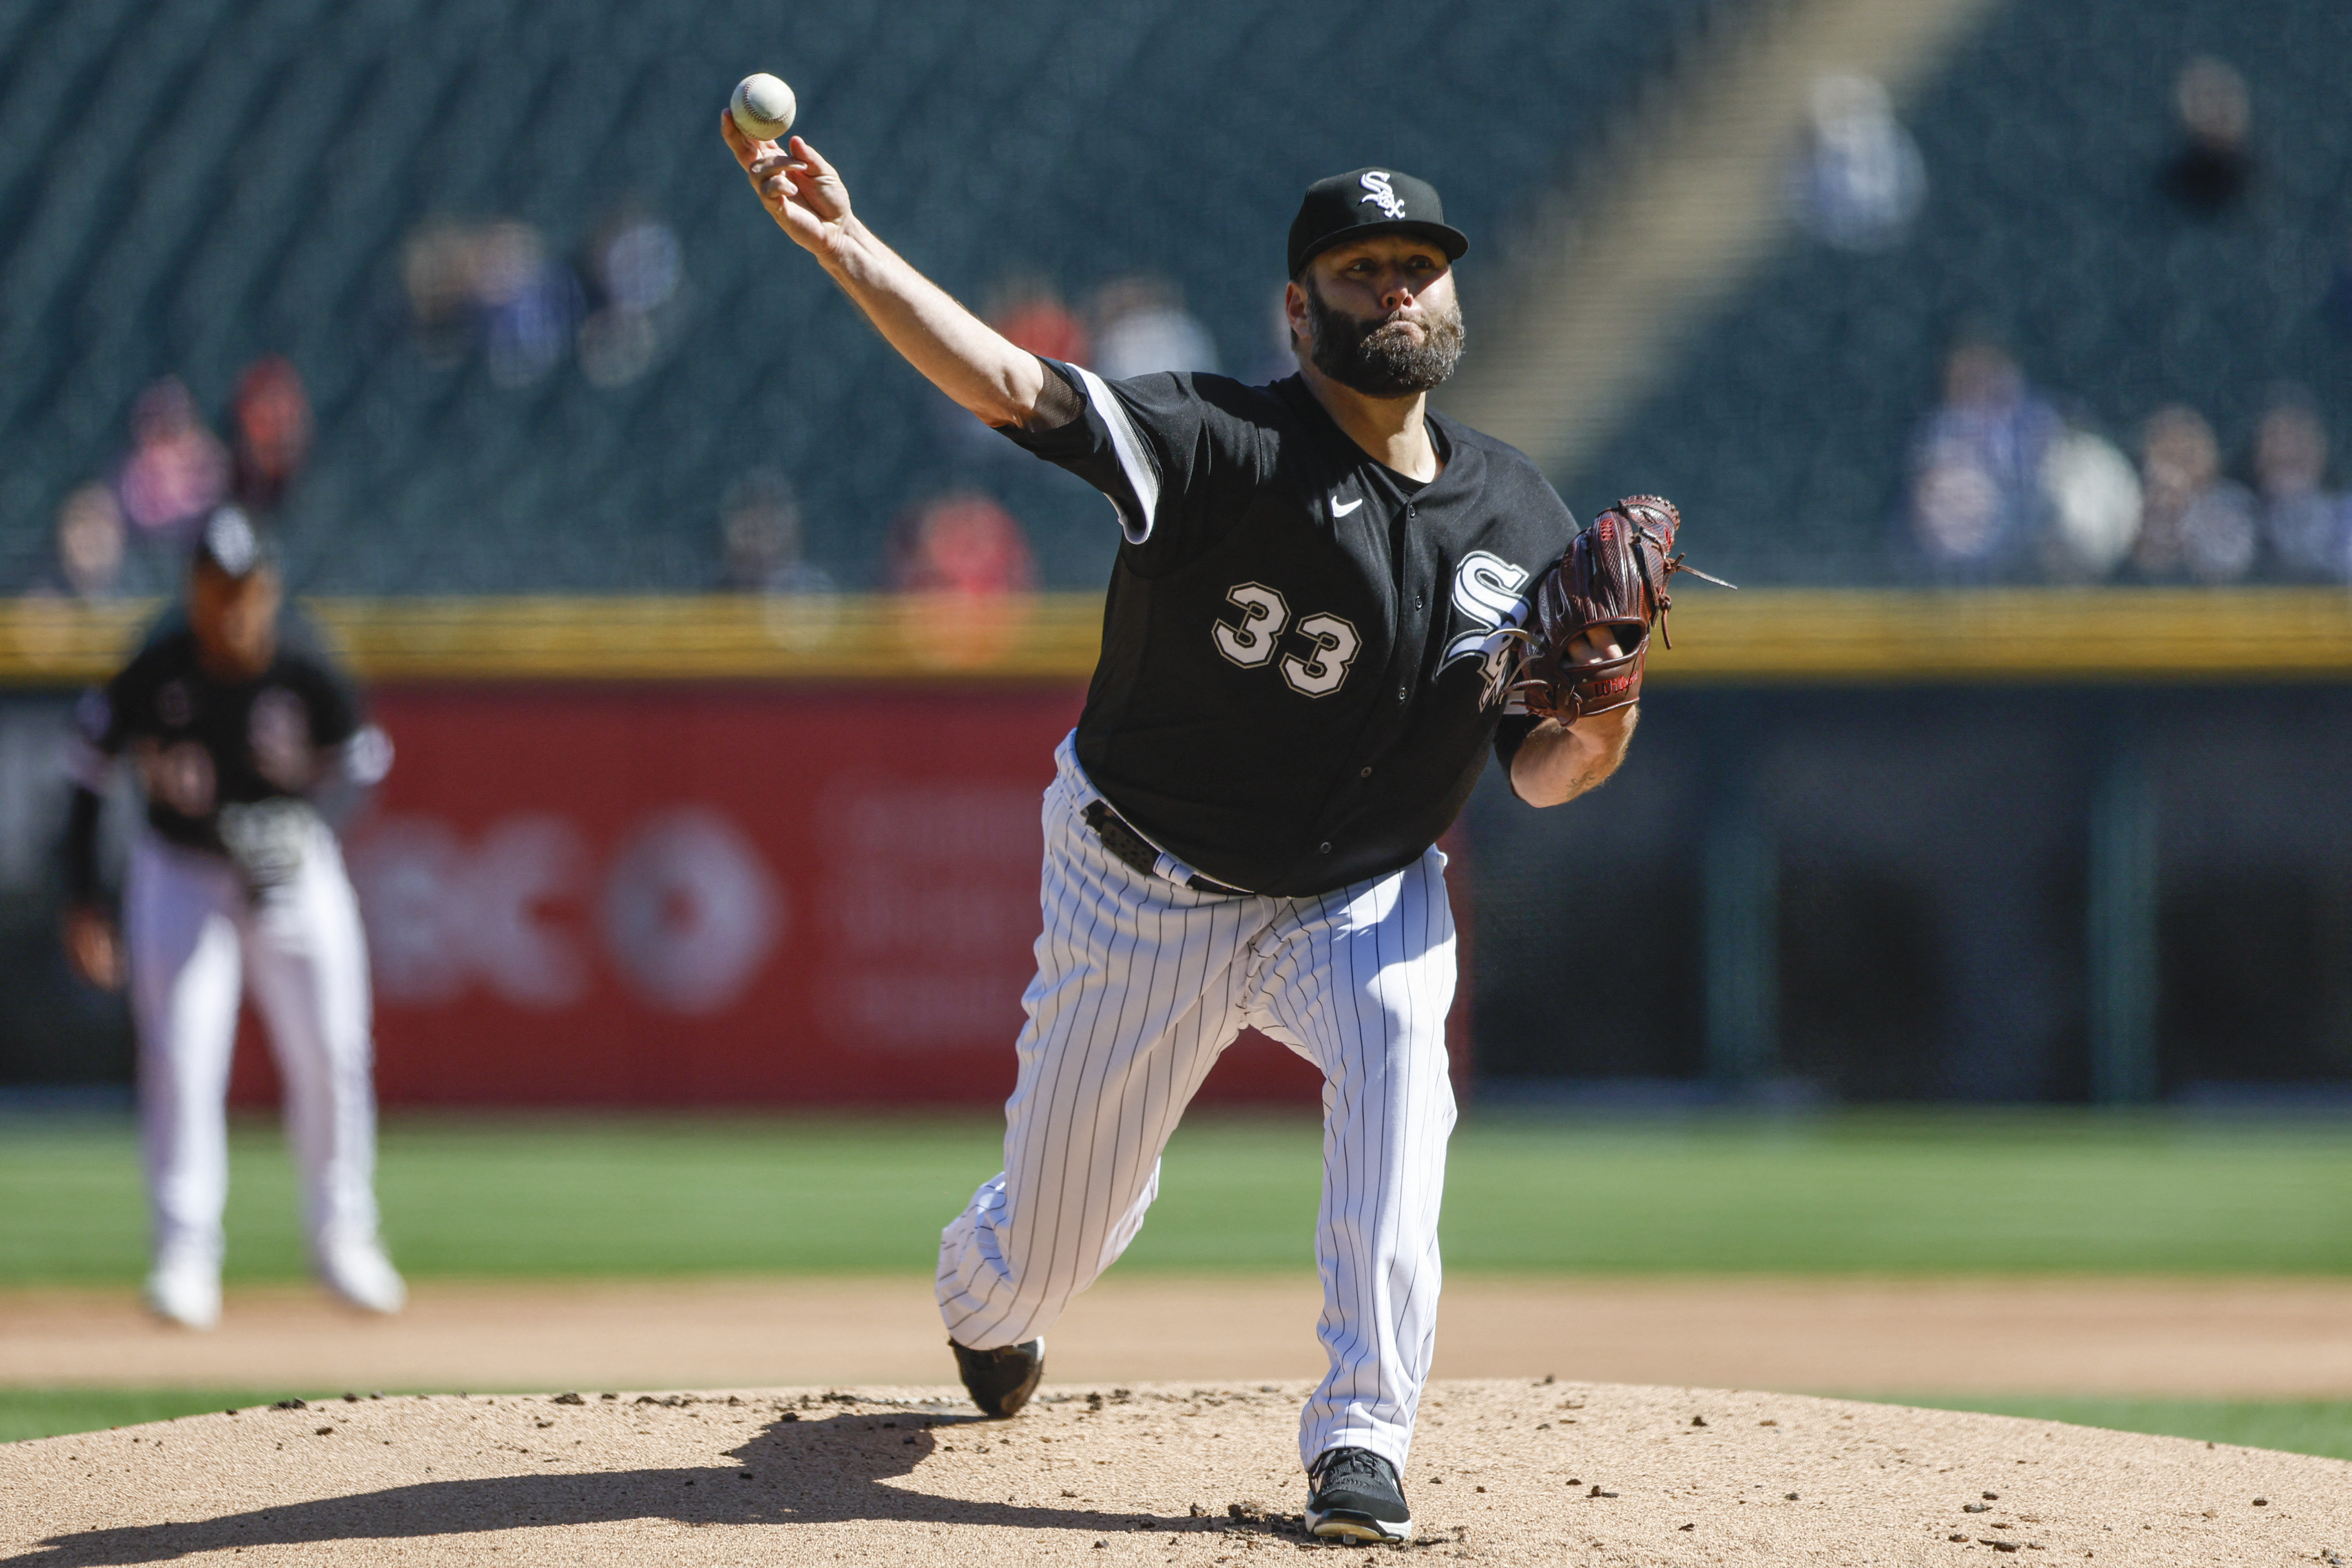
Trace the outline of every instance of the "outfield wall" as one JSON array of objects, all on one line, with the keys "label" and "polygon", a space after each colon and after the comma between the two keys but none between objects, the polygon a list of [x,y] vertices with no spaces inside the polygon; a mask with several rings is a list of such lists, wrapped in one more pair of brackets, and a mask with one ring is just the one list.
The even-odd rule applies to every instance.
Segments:
[{"label": "outfield wall", "polygon": [[[583,1106],[1000,1103],[1010,1090],[1039,916],[1040,807],[1055,743],[1076,719],[1083,690],[1060,682],[953,689],[597,685],[388,687],[374,700],[401,759],[347,849],[366,920],[377,990],[378,1085],[386,1105]],[[1286,1051],[1254,1035],[1233,1049],[1204,1093],[1212,1100],[1314,1103],[1318,1079]],[[233,1093],[246,1104],[275,1099],[265,1052],[245,1049]]]},{"label": "outfield wall", "polygon": [[[2352,1076],[2352,599],[2337,592],[1692,593],[1654,668],[1643,735],[1622,775],[1591,803],[1531,813],[1489,773],[1452,849],[1477,1018],[1476,1074],[1500,1093],[1563,1081],[1672,1096],[2021,1100],[2295,1094]],[[392,1104],[598,1105],[992,1102],[1006,1092],[1035,921],[1038,797],[1091,664],[1100,602],[739,598],[326,603],[317,617],[367,679],[401,760],[349,845],[375,953],[384,1098]],[[68,979],[57,955],[54,843],[63,778],[54,757],[73,682],[104,675],[148,610],[0,605],[0,1082],[123,1081],[131,1066],[120,1005]],[[1267,1042],[1250,1040],[1212,1080],[1211,1098],[1311,1100],[1312,1075]],[[238,1097],[268,1098],[267,1062],[246,1050]],[[1456,1010],[1457,1068],[1471,1076],[1465,1012]],[[2243,635],[2183,639],[2189,625]]]}]

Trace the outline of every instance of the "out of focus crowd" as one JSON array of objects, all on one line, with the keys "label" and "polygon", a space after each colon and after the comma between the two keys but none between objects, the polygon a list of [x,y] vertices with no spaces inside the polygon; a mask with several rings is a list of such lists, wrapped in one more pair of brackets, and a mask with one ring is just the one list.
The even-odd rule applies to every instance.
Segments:
[{"label": "out of focus crowd", "polygon": [[[1922,422],[1910,450],[1906,542],[1927,576],[1948,582],[2352,583],[2352,494],[2330,487],[2328,425],[2307,390],[2289,384],[2273,387],[2254,429],[2232,450],[2202,411],[2187,401],[2160,405],[2126,432],[2103,432],[2094,413],[2060,393],[2034,387],[2003,344],[1965,332],[1946,361],[1942,401]],[[2180,68],[2174,85],[2175,149],[2157,172],[2157,192],[2186,225],[2221,224],[2258,195],[2263,172],[2252,148],[2252,98],[2242,76],[2223,60],[2196,56]],[[2352,330],[2352,261],[2341,268],[2323,308],[2339,329]]]},{"label": "out of focus crowd", "polygon": [[[635,212],[612,219],[589,244],[583,267],[567,265],[528,224],[435,222],[410,237],[404,253],[405,335],[422,363],[446,371],[478,362],[499,386],[525,387],[571,362],[592,385],[615,387],[644,374],[666,350],[685,286],[678,237],[666,223]],[[158,594],[174,586],[195,525],[216,506],[234,501],[266,526],[296,485],[312,446],[311,404],[294,364],[272,354],[245,372],[216,426],[179,378],[160,379],[136,399],[120,461],[68,494],[57,515],[55,563],[31,592],[93,600]],[[938,441],[972,482],[950,485],[912,504],[888,526],[880,561],[869,582],[852,582],[806,558],[800,498],[790,476],[772,465],[752,465],[728,481],[719,498],[713,587],[769,594],[829,593],[846,587],[982,595],[1030,592],[1039,584],[1036,562],[1024,525],[985,483],[997,466],[1034,461],[941,396],[933,406]],[[1120,379],[1159,370],[1218,370],[1217,345],[1170,282],[1151,275],[1124,275],[1102,284],[1083,307],[1070,305],[1045,280],[1018,276],[996,289],[984,313],[1020,346]],[[1271,359],[1250,369],[1265,377],[1288,372]]]},{"label": "out of focus crowd", "polygon": [[[1983,327],[1960,327],[1946,356],[1939,395],[1919,416],[1907,446],[1895,532],[1898,577],[1952,584],[2352,583],[2352,496],[2332,477],[2328,410],[2303,387],[2278,384],[2250,422],[2244,384],[2231,386],[2222,430],[2191,400],[2118,410],[2029,375],[2041,355]],[[606,393],[641,382],[683,342],[693,293],[679,232],[642,206],[619,206],[567,253],[521,219],[425,219],[399,245],[396,317],[383,336],[410,363],[446,374],[473,369],[504,397],[564,375]],[[816,529],[832,553],[811,560],[803,496],[829,493],[825,479],[772,458],[711,473],[698,510],[712,530],[663,584],[794,595],[856,589],[986,595],[1034,591],[1044,578],[1017,501],[1036,466],[1026,455],[942,397],[930,395],[925,475],[894,517]],[[175,584],[192,528],[216,505],[234,501],[267,525],[296,492],[314,443],[312,404],[295,364],[274,353],[252,362],[213,413],[176,377],[154,381],[131,403],[118,456],[67,494],[56,512],[54,558],[30,591],[93,600],[163,592]],[[1069,299],[1045,275],[1014,271],[981,299],[981,312],[1016,345],[1119,379],[1158,371],[1223,371],[1263,382],[1294,368],[1278,309],[1239,363],[1230,361],[1170,278],[1121,272]],[[1789,168],[1787,197],[1799,227],[1835,252],[1891,255],[1910,240],[1928,203],[1928,165],[1883,85],[1862,76],[1829,75],[1812,84],[1808,138]],[[2221,59],[2189,58],[2172,82],[2170,151],[2132,179],[2176,231],[2219,235],[2267,197],[2246,80]],[[1885,505],[1886,464],[1901,442],[1899,423],[1826,458],[1874,468],[1872,508]],[[2346,257],[2310,327],[2352,339],[2352,256]],[[413,587],[440,590],[428,560]],[[1732,529],[1758,532],[1757,518],[1729,517]]]},{"label": "out of focus crowd", "polygon": [[313,431],[311,404],[297,369],[283,356],[268,355],[250,363],[237,381],[226,413],[227,439],[215,433],[185,384],[172,376],[152,383],[138,396],[131,411],[127,446],[110,473],[82,483],[68,493],[58,510],[54,566],[28,590],[35,595],[99,600],[155,594],[175,586],[198,523],[220,505],[233,501],[261,519],[273,512],[299,479],[310,452]]},{"label": "out of focus crowd", "polygon": [[2088,420],[2030,384],[2010,353],[1994,343],[1969,341],[1950,353],[1942,403],[1924,420],[1910,457],[1907,540],[1927,576],[1955,584],[2038,581],[2215,584],[2247,581],[2342,583],[2352,581],[2352,496],[2329,487],[2327,429],[2309,397],[2292,386],[2278,389],[2243,452],[2227,453],[2207,417],[2185,403],[2162,405],[2141,423],[2129,454]]},{"label": "out of focus crowd", "polygon": [[583,380],[602,389],[624,385],[644,375],[673,342],[687,295],[681,241],[670,224],[639,210],[623,209],[608,215],[589,237],[576,267],[557,253],[532,226],[514,218],[476,224],[434,219],[408,237],[402,255],[409,332],[415,352],[430,365],[451,370],[478,355],[498,385],[516,388],[539,381],[573,355]]}]

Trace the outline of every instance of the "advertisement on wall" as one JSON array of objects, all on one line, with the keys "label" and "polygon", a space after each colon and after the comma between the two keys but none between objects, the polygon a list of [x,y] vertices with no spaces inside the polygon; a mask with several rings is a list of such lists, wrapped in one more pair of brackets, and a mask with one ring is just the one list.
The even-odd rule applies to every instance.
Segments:
[{"label": "advertisement on wall", "polygon": [[[1038,915],[1041,797],[1081,694],[1066,688],[969,690],[540,687],[386,689],[373,701],[398,760],[345,848],[366,924],[375,987],[379,1091],[385,1104],[635,1106],[1000,1102],[1010,1090]],[[1252,1035],[1229,1050],[1204,1097],[1314,1104],[1318,1078],[1286,1050]],[[264,1051],[240,1050],[236,1097],[247,1103],[275,1098]]]}]

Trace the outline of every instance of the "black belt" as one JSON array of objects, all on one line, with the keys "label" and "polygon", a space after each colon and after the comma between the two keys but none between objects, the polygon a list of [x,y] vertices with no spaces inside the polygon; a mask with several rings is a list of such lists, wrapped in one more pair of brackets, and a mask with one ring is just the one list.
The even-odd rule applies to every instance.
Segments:
[{"label": "black belt", "polygon": [[[1148,877],[1156,875],[1160,852],[1123,819],[1107,801],[1097,798],[1085,808],[1084,818],[1108,851],[1118,859]],[[1249,896],[1246,891],[1195,874],[1183,884],[1193,890],[1221,896]]]}]

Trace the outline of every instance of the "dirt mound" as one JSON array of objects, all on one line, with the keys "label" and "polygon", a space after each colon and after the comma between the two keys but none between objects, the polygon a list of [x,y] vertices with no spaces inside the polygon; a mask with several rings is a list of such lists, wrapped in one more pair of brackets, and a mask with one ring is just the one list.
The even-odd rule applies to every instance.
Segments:
[{"label": "dirt mound", "polygon": [[[1236,1563],[1328,1548],[1301,1536],[1295,1415],[1306,1384],[1055,1386],[1011,1423],[976,1419],[957,1391],[935,1387],[371,1399],[244,1412],[0,1447],[0,1568],[136,1564],[215,1554],[266,1562],[430,1564],[530,1560],[585,1563],[798,1562]],[[2047,1423],[1769,1394],[1518,1381],[1434,1384],[1407,1479],[1423,1554],[1498,1563],[1934,1563],[2015,1553],[2142,1565],[2352,1563],[2352,1463]]]}]

